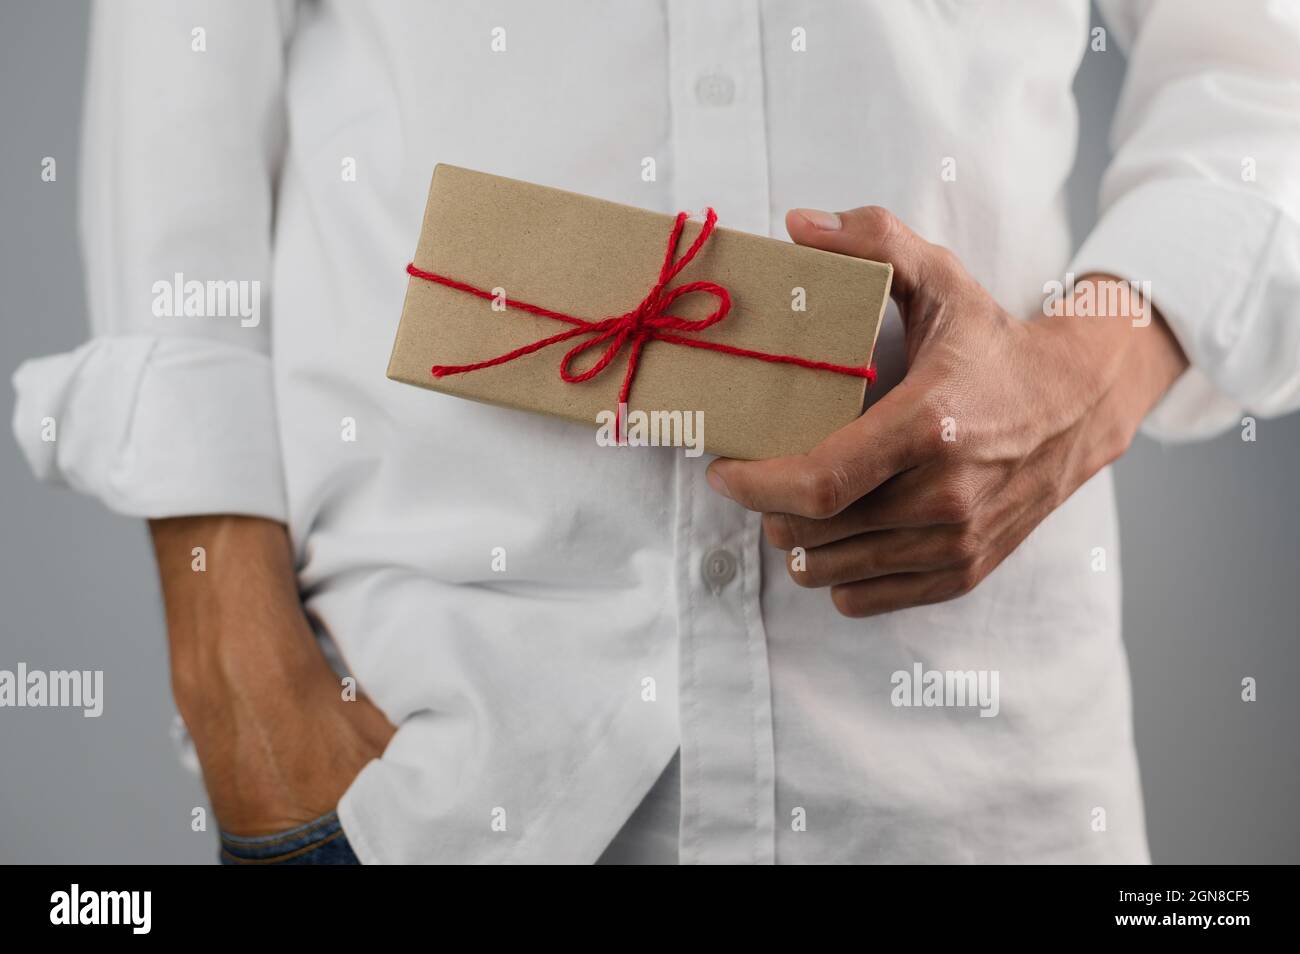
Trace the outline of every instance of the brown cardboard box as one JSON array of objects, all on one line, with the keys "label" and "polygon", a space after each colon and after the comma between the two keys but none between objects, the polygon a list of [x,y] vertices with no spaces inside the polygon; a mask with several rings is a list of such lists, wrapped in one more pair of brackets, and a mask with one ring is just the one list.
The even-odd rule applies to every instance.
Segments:
[{"label": "brown cardboard box", "polygon": [[[486,290],[503,289],[507,298],[593,321],[635,310],[657,281],[675,217],[447,165],[435,168],[414,266]],[[892,267],[719,227],[669,287],[696,281],[711,281],[728,289],[732,308],[723,320],[691,336],[750,350],[858,367],[868,365],[889,293]],[[590,337],[585,334],[501,365],[439,378],[430,371],[434,365],[464,365],[483,361],[573,327],[514,308],[494,310],[491,300],[412,276],[388,370],[389,378],[465,398],[562,417],[597,427],[597,412],[614,410],[631,348],[626,345],[602,373],[582,383],[566,383],[558,373],[566,351]],[[651,340],[642,349],[628,404],[629,410],[703,412],[704,450],[724,456],[754,459],[804,452],[861,413],[866,382],[863,378]],[[714,296],[697,291],[675,301],[670,313],[694,321],[717,307]],[[701,222],[688,221],[677,249],[680,256],[700,232]],[[595,363],[604,347],[588,350],[570,370],[579,372]],[[804,290],[806,311],[792,309],[797,287]]]}]

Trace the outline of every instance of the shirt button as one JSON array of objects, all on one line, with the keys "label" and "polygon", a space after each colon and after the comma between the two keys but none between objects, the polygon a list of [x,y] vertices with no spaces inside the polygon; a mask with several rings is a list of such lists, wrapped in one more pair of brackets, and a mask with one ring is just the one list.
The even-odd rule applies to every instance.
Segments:
[{"label": "shirt button", "polygon": [[735,84],[731,77],[724,74],[703,74],[696,80],[695,93],[698,103],[707,106],[728,106],[733,102],[735,94]]},{"label": "shirt button", "polygon": [[730,550],[722,548],[711,549],[704,557],[701,566],[703,579],[708,587],[716,594],[735,577],[737,569],[737,561],[735,556]]}]

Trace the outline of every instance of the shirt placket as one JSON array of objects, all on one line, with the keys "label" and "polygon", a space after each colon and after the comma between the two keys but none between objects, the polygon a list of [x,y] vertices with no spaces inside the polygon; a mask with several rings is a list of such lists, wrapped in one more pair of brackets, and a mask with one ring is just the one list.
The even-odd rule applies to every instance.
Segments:
[{"label": "shirt placket", "polygon": [[[774,859],[774,777],[771,697],[766,640],[759,611],[760,563],[759,556],[760,518],[709,490],[703,474],[708,460],[680,457],[677,470],[678,522],[676,532],[679,608],[679,709],[681,732],[681,803],[679,857],[682,863],[771,863]],[[761,234],[769,233],[769,200],[760,21],[757,0],[721,3],[669,0],[668,13],[673,193],[677,208],[695,211],[714,206],[723,225]]]}]

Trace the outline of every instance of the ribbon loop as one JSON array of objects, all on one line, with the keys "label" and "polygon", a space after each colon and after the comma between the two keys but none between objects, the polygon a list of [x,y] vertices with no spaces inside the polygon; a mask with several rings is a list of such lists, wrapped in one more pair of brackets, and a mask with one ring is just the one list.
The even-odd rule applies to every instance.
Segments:
[{"label": "ribbon loop", "polygon": [[[630,329],[619,319],[617,324],[613,324],[603,332],[575,346],[566,353],[560,362],[560,377],[568,383],[578,383],[592,379],[604,371],[621,350]],[[593,365],[585,371],[575,374],[570,371],[571,364],[579,355],[613,338],[611,343]]]}]

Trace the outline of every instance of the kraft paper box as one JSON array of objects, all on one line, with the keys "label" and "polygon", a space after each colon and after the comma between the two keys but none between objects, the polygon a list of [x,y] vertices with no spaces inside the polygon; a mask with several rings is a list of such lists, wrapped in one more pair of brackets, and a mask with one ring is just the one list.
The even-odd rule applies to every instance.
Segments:
[{"label": "kraft paper box", "polygon": [[[413,267],[522,302],[592,322],[635,310],[657,282],[675,217],[443,164],[435,168]],[[892,267],[719,227],[668,288],[696,281],[710,281],[727,289],[732,303],[727,317],[702,331],[679,333],[738,348],[854,367],[868,366],[889,292]],[[574,327],[557,320],[538,316],[433,281],[411,277],[388,371],[391,379],[460,397],[582,422],[597,430],[599,412],[614,412],[632,348],[626,344],[600,375],[577,384],[562,381],[558,368],[565,352],[593,336],[584,334],[497,366],[438,378],[432,367],[479,363]],[[702,412],[704,450],[722,456],[755,459],[805,452],[862,413],[866,380],[860,377],[650,340],[642,348],[629,399],[627,421],[635,423],[638,411]],[[696,321],[717,308],[715,297],[698,291],[678,298],[670,314]],[[677,248],[680,256],[701,232],[701,221],[688,221]],[[570,373],[588,370],[605,349],[603,344],[578,357]]]}]

